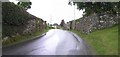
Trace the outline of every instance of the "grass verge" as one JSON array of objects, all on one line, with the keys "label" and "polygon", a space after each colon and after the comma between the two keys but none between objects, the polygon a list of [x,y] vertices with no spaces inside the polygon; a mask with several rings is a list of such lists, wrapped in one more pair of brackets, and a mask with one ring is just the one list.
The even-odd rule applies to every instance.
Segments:
[{"label": "grass verge", "polygon": [[7,40],[2,42],[2,46],[5,47],[6,47],[16,44],[27,41],[35,39],[41,36],[41,35],[51,29],[48,28],[43,31],[41,32],[38,31],[38,32],[31,33],[33,34],[20,35],[16,36],[12,38],[8,38]]},{"label": "grass verge", "polygon": [[96,31],[89,34],[88,35],[80,33],[80,32],[74,30],[70,30],[75,33],[85,40],[91,47],[92,45],[92,47],[95,51],[97,55],[118,55],[118,26],[115,26],[113,27],[101,30]]}]

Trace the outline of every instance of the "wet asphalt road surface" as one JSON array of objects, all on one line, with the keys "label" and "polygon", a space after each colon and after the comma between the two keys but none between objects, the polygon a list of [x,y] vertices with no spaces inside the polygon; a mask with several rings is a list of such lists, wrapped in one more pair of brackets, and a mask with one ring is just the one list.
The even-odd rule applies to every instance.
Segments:
[{"label": "wet asphalt road surface", "polygon": [[3,48],[2,51],[3,49],[2,54],[5,55],[92,55],[92,53],[89,46],[84,42],[85,41],[76,35],[76,34],[69,31],[57,29],[51,29],[53,30],[49,30],[43,37],[40,37],[36,39],[25,42],[15,45],[8,47]]}]

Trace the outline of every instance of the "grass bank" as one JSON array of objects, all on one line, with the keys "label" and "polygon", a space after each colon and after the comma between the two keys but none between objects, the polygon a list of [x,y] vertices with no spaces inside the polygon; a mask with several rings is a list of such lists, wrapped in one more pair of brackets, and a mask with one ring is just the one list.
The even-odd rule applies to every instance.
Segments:
[{"label": "grass bank", "polygon": [[40,37],[41,35],[51,29],[48,28],[43,31],[41,32],[38,31],[38,32],[31,33],[33,34],[20,35],[16,36],[12,38],[8,38],[7,40],[2,42],[2,46],[5,47],[9,46],[23,42],[27,41]]},{"label": "grass bank", "polygon": [[118,26],[115,26],[113,27],[101,30],[96,31],[89,34],[88,35],[80,33],[80,32],[74,30],[70,30],[75,33],[85,40],[96,52],[97,55],[118,55]]}]

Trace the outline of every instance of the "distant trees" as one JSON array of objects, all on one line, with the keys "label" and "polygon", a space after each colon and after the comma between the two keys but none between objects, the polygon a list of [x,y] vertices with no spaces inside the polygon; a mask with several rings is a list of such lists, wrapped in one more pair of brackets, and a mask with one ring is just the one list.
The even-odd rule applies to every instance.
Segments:
[{"label": "distant trees", "polygon": [[53,26],[58,26],[58,24],[56,23],[54,23]]},{"label": "distant trees", "polygon": [[60,24],[61,28],[62,26],[63,28],[65,23],[63,19]]}]

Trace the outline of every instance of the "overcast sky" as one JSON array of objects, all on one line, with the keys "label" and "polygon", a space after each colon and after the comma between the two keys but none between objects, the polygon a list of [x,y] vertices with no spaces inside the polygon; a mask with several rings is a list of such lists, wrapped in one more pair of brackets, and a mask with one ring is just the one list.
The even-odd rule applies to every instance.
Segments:
[{"label": "overcast sky", "polygon": [[[73,20],[74,20],[74,6],[72,6],[68,5],[68,1],[70,0],[29,0],[32,2],[31,9],[28,9],[27,12],[31,13],[31,14],[43,19],[44,20],[48,22],[46,23],[53,23],[51,24],[56,23],[60,24],[61,20],[64,19],[66,23],[67,22]],[[75,8],[75,19],[77,19],[81,17],[82,17],[83,11],[80,11]]]}]

